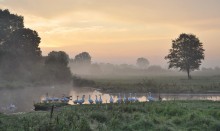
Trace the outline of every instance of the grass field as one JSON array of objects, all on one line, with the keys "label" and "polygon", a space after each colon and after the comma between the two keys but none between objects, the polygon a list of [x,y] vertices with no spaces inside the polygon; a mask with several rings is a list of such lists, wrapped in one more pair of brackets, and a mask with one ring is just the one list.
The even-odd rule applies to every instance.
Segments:
[{"label": "grass field", "polygon": [[81,131],[99,130],[102,131],[118,131],[122,130],[127,131],[135,131],[158,130],[170,131],[189,130],[208,131],[206,130],[215,131],[220,131],[220,102],[208,101],[168,101],[158,102],[160,101],[151,103],[147,102],[141,103],[117,104],[87,105],[67,106],[59,109],[55,109],[53,112],[49,111],[48,112],[44,111],[31,112],[22,114],[16,114],[10,115],[0,114],[0,130],[5,131],[9,130],[30,131],[52,131],[74,131],[72,130]]},{"label": "grass field", "polygon": [[100,89],[104,92],[110,93],[113,92],[146,92],[150,91],[156,93],[207,93],[219,93],[220,91],[220,77],[216,76],[194,76],[192,80],[188,80],[185,76],[128,76],[102,77],[96,77],[84,76],[84,78],[95,81],[95,87]]},{"label": "grass field", "polygon": [[[188,80],[186,76],[172,76],[174,75],[166,76],[156,76],[158,75],[152,76],[141,75],[139,76],[135,75],[135,76],[130,75],[130,76],[119,75],[95,76],[96,75],[90,76],[84,76],[86,75],[80,77],[83,79],[80,81],[82,83],[78,86],[94,87],[102,90],[101,91],[101,92],[106,93],[119,93],[117,92],[134,93],[150,92],[157,93],[220,93],[220,76],[193,76],[193,80]],[[4,81],[0,83],[0,89],[22,89],[26,87],[34,87],[42,86],[44,85],[39,85],[37,86],[33,84],[28,83],[16,82],[4,82]]]}]

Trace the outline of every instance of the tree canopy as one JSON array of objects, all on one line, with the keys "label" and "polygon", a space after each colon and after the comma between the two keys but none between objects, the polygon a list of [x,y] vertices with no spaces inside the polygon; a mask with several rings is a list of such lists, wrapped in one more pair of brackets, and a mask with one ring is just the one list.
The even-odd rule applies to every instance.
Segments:
[{"label": "tree canopy", "polygon": [[68,65],[69,61],[69,56],[63,51],[54,51],[50,52],[46,58],[45,63],[47,65],[53,65],[64,66],[66,67]]},{"label": "tree canopy", "polygon": [[74,62],[77,64],[91,64],[91,57],[89,53],[87,52],[83,52],[75,56]]},{"label": "tree canopy", "polygon": [[23,29],[19,29],[12,32],[9,37],[7,41],[5,41],[2,45],[2,50],[3,50],[7,53],[12,54],[13,56],[18,58],[19,56],[19,59],[32,60],[32,61],[40,58],[41,56],[41,51],[39,47],[40,39],[37,32],[30,29],[22,28]]},{"label": "tree canopy", "polygon": [[[72,75],[68,66],[69,60],[69,56],[63,51],[53,51],[49,53],[47,57],[42,57],[41,50],[39,46],[41,39],[36,31],[24,27],[23,17],[15,14],[11,14],[8,10],[0,10],[0,79],[7,81],[22,81],[34,83],[40,84],[38,83],[46,84],[58,82],[58,83],[62,82],[70,82]],[[78,56],[82,57],[82,61],[85,60],[92,59],[85,53]],[[77,56],[77,60],[79,59]]]},{"label": "tree canopy", "polygon": [[50,52],[46,58],[45,62],[46,70],[47,73],[46,74],[48,77],[49,81],[54,82],[69,82],[71,79],[71,72],[68,66],[69,60],[69,56],[63,51],[53,51],[51,52]]},{"label": "tree canopy", "polygon": [[7,39],[13,31],[18,30],[16,29],[20,29],[24,27],[23,18],[24,17],[13,14],[10,13],[9,10],[5,9],[7,10],[1,10],[0,8],[0,44],[7,40]]},{"label": "tree canopy", "polygon": [[41,40],[36,31],[29,29],[24,27],[24,24],[23,17],[15,14],[11,14],[8,10],[1,10],[0,8],[0,71],[1,75],[4,79],[7,78],[8,80],[15,79],[21,79],[22,77],[31,78],[29,77],[34,75],[33,74],[32,70],[36,63],[37,62],[42,58],[41,53],[41,49],[39,48],[40,40]]},{"label": "tree canopy", "polygon": [[176,39],[172,41],[172,48],[169,53],[165,58],[166,59],[170,61],[168,61],[169,65],[169,69],[172,68],[179,68],[181,72],[182,71],[186,71],[188,75],[188,79],[191,79],[190,72],[198,69],[201,64],[202,61],[200,60],[204,60],[204,52],[203,45],[195,35],[191,34],[187,34],[183,33],[184,34],[180,34],[180,36]]},{"label": "tree canopy", "polygon": [[149,66],[149,62],[146,58],[142,57],[141,57],[139,58],[138,58],[136,63],[139,68],[147,68]]}]

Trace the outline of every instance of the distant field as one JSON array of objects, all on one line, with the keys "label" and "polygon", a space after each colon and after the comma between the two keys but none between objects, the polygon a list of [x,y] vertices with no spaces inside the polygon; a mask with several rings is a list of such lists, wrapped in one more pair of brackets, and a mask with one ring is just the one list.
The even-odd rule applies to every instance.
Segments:
[{"label": "distant field", "polygon": [[149,103],[149,102],[125,104],[119,104],[85,105],[67,106],[54,111],[53,113],[49,111],[47,112],[42,111],[19,114],[10,115],[0,114],[0,129],[5,131],[8,130],[26,130],[33,131],[38,130],[45,131],[43,130],[52,131],[68,131],[72,130],[81,131],[89,131],[93,130],[95,131],[99,130],[104,131],[111,131],[115,130],[119,131],[124,130],[128,131],[163,130],[172,131],[183,130],[216,131],[220,130],[220,102],[208,101],[165,101],[163,102],[155,102]]},{"label": "distant field", "polygon": [[118,92],[122,91],[127,92],[146,92],[150,91],[156,93],[209,93],[219,93],[220,91],[220,77],[218,76],[193,76],[193,80],[188,80],[186,76],[113,76],[115,77],[105,76],[101,77],[95,76],[97,77],[91,76],[84,76],[84,78],[95,81],[95,86],[100,89],[104,92]]},{"label": "distant field", "polygon": [[[89,86],[101,89],[101,92],[106,93],[116,93],[120,92],[129,93],[141,93],[145,92],[160,93],[220,93],[220,77],[219,75],[207,76],[193,76],[193,80],[189,80],[188,81],[187,76],[163,75],[147,75],[149,76],[143,75],[82,75],[81,78],[94,81],[94,85],[93,82],[89,81],[90,82],[81,80],[83,86]],[[19,81],[9,82],[4,81],[0,82],[0,89],[19,89],[27,87],[34,87],[43,86],[45,85],[31,83],[27,83]],[[83,82],[92,83],[92,85],[88,84],[86,84]]]}]

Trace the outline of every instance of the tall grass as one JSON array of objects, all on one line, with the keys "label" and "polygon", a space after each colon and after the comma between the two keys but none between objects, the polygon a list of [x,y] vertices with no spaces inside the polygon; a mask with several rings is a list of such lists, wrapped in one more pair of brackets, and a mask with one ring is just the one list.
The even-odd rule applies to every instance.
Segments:
[{"label": "tall grass", "polygon": [[33,112],[22,114],[18,114],[10,115],[0,114],[0,130],[24,130],[33,131],[37,130],[46,131],[67,131],[71,130],[82,131],[99,130],[103,131],[120,130],[132,131],[141,130],[139,131],[146,130],[197,130],[220,130],[220,116],[219,118],[220,110],[220,102],[206,101],[166,101],[164,102],[141,103],[123,104],[108,104],[106,105],[113,108],[105,108],[106,104],[100,105],[91,105],[71,106],[61,107],[58,111],[57,109],[53,110],[53,113],[49,111],[41,111]]}]

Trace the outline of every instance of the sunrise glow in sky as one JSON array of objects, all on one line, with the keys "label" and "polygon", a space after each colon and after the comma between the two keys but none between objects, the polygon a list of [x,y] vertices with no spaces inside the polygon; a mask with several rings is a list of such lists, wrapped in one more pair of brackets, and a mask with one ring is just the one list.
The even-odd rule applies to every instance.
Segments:
[{"label": "sunrise glow in sky", "polygon": [[149,59],[151,65],[162,65],[162,67],[166,67],[167,65],[164,59],[171,47],[171,40],[177,38],[180,33],[192,33],[196,35],[204,45],[205,53],[205,60],[201,66],[210,67],[220,66],[220,0],[0,0],[0,9],[8,9],[12,13],[24,16],[25,27],[36,30],[41,38],[40,46],[44,55],[53,50],[61,50],[67,52],[72,58],[79,53],[86,51],[90,53],[93,62],[107,62],[115,64],[120,64],[124,63],[131,64],[135,64],[138,57],[144,57]]}]

